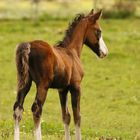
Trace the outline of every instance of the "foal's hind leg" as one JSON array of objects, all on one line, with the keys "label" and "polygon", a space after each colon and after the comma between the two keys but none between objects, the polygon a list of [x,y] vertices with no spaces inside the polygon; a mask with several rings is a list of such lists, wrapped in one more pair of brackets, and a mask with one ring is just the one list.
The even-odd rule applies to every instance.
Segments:
[{"label": "foal's hind leg", "polygon": [[38,140],[42,140],[41,131],[41,125],[40,121],[42,112],[42,108],[46,98],[48,87],[49,86],[43,86],[45,85],[41,84],[37,86],[37,92],[35,100],[32,106],[33,117],[35,126],[35,139]]},{"label": "foal's hind leg", "polygon": [[81,97],[80,85],[75,85],[77,86],[74,86],[70,89],[71,95],[72,106],[74,119],[75,126],[76,136],[76,140],[81,140],[81,133],[80,126],[81,122],[80,109],[80,95]]},{"label": "foal's hind leg", "polygon": [[14,140],[19,140],[19,123],[22,117],[23,107],[23,105],[25,97],[29,91],[31,86],[32,81],[30,80],[21,88],[22,87],[18,87],[17,92],[17,98],[13,108],[14,112],[13,117],[14,115],[15,125],[14,136]]},{"label": "foal's hind leg", "polygon": [[67,97],[68,89],[61,89],[63,90],[59,90],[59,94],[60,100],[62,111],[62,116],[64,124],[65,132],[65,140],[70,140],[69,123],[70,125],[70,116],[67,105]]}]

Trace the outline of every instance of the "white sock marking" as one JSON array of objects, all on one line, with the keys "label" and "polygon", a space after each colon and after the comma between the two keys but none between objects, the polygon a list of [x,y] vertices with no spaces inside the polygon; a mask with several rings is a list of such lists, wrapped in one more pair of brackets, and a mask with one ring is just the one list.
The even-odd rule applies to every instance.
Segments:
[{"label": "white sock marking", "polygon": [[15,120],[15,124],[14,135],[14,140],[19,140],[20,139],[19,136],[19,124],[18,120]]},{"label": "white sock marking", "polygon": [[75,129],[76,133],[75,136],[76,134],[76,140],[81,140],[81,130],[79,126],[77,125],[75,125]]},{"label": "white sock marking", "polygon": [[99,41],[100,50],[101,50],[104,55],[107,55],[108,54],[108,50],[106,46],[102,37],[102,35]]},{"label": "white sock marking", "polygon": [[41,125],[39,124],[38,128],[35,129],[35,139],[38,140],[42,140],[41,129]]},{"label": "white sock marking", "polygon": [[65,134],[65,140],[70,140],[70,137],[69,126],[68,124],[64,124]]},{"label": "white sock marking", "polygon": [[16,108],[14,114],[15,112],[15,118],[16,116],[15,120],[15,124],[14,133],[14,140],[19,140],[20,138],[20,133],[19,126],[19,122],[21,119],[23,111],[23,109],[21,109],[18,107]]}]

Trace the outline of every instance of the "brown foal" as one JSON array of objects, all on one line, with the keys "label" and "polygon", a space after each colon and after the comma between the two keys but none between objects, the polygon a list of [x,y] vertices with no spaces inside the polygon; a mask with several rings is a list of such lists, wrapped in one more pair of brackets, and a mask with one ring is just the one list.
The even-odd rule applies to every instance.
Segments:
[{"label": "brown foal", "polygon": [[29,91],[33,80],[35,82],[37,91],[35,99],[31,109],[33,113],[33,117],[35,125],[35,136],[36,140],[41,140],[41,129],[40,120],[42,112],[42,108],[46,98],[48,89],[50,88],[54,88],[58,89],[62,111],[62,116],[64,124],[65,134],[65,139],[70,140],[69,123],[70,125],[70,115],[67,104],[67,95],[69,90],[71,94],[71,100],[73,112],[76,134],[76,140],[81,140],[81,136],[80,125],[81,121],[80,112],[80,104],[81,90],[80,86],[84,73],[80,59],[80,55],[82,50],[83,44],[85,44],[94,52],[101,58],[105,57],[108,53],[108,50],[103,40],[101,33],[101,29],[98,22],[102,12],[101,11],[94,13],[92,9],[91,12],[86,16],[82,14],[78,15],[71,24],[66,32],[64,39],[58,43],[55,47],[51,47],[48,43],[40,40],[37,40],[29,42],[22,43],[18,45],[16,53],[16,58],[18,81],[17,96],[16,101],[13,108],[14,108],[15,129],[14,132],[14,140],[19,140],[19,123],[21,119],[23,110],[23,105],[25,97]]}]

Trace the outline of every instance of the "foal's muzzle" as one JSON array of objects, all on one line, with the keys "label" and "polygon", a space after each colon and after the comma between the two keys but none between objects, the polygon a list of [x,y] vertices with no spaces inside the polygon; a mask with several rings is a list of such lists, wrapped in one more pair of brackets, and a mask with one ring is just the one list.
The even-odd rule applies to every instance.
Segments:
[{"label": "foal's muzzle", "polygon": [[108,50],[103,40],[102,35],[101,38],[99,40],[99,55],[100,53],[99,57],[102,58],[103,58],[108,55]]},{"label": "foal's muzzle", "polygon": [[102,58],[106,57],[108,54],[106,54],[101,51],[100,52],[100,56],[98,57]]}]

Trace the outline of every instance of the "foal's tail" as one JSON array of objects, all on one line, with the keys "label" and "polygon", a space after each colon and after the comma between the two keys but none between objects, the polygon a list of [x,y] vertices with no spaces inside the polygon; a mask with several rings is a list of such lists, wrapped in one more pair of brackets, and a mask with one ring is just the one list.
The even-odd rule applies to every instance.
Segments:
[{"label": "foal's tail", "polygon": [[17,46],[16,55],[16,63],[17,69],[18,85],[18,89],[22,89],[26,84],[27,82],[28,84],[29,76],[29,58],[30,48],[30,44],[28,43],[22,43]]}]

